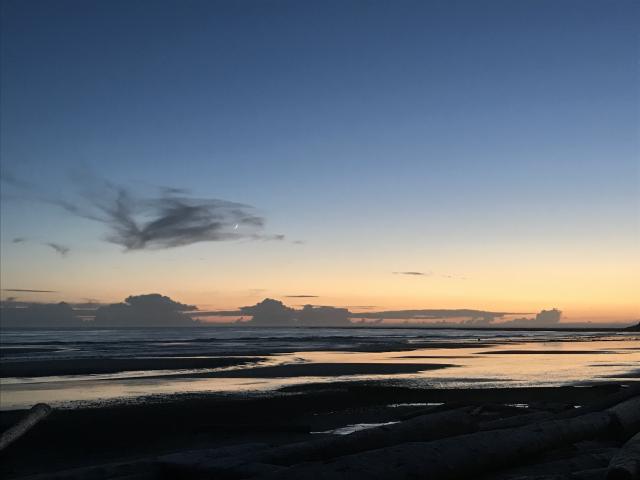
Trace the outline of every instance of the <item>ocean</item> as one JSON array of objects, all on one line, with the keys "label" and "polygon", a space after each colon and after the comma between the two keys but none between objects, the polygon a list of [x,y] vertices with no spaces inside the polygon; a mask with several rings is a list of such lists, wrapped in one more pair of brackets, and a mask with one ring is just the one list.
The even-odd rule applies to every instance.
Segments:
[{"label": "ocean", "polygon": [[640,335],[628,332],[475,330],[394,328],[289,328],[198,327],[194,328],[158,328],[55,330],[3,330],[0,336],[0,409],[25,408],[41,401],[64,408],[119,402],[159,401],[171,395],[263,395],[278,394],[283,388],[310,383],[328,383],[338,381],[380,382],[418,387],[445,388],[581,385],[602,382],[635,380],[640,366]]}]

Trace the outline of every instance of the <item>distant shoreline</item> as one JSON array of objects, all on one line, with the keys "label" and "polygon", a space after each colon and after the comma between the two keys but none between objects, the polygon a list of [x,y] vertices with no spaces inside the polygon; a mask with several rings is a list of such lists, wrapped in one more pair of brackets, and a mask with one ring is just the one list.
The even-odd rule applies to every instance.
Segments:
[{"label": "distant shoreline", "polygon": [[67,330],[71,331],[94,330],[127,330],[150,329],[176,329],[221,328],[272,329],[297,329],[301,330],[324,329],[340,329],[344,330],[373,329],[388,330],[386,329],[405,330],[410,329],[433,330],[489,331],[503,331],[538,332],[551,331],[560,332],[565,331],[569,332],[576,331],[585,332],[589,331],[600,332],[635,332],[627,328],[633,326],[633,322],[628,325],[616,327],[590,327],[586,326],[572,327],[500,327],[496,326],[490,327],[450,326],[420,325],[354,325],[348,326],[344,325],[336,326],[266,326],[244,325],[236,323],[204,323],[199,325],[135,326],[95,326],[91,325],[83,326],[62,326],[40,327],[33,326],[19,327],[12,326],[8,327],[0,326],[0,330],[12,330],[16,331],[29,330]]}]

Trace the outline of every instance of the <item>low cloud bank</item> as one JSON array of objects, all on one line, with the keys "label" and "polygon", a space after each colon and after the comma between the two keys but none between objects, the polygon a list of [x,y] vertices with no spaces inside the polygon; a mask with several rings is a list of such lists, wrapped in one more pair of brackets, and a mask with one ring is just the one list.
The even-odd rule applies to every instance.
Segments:
[{"label": "low cloud bank", "polygon": [[21,302],[11,298],[0,303],[0,326],[4,328],[46,328],[69,327],[142,327],[173,326],[195,326],[200,325],[199,321],[192,319],[190,313],[197,310],[196,306],[182,304],[159,294],[147,294],[127,297],[124,302],[100,306],[94,303],[89,303],[74,305],[63,302],[57,303],[49,303]]},{"label": "low cloud bank", "polygon": [[560,310],[554,308],[550,310],[543,310],[536,315],[535,318],[519,318],[498,324],[496,326],[529,328],[559,327],[562,314]]},{"label": "low cloud bank", "polygon": [[351,314],[348,309],[328,306],[318,306],[306,305],[301,309],[296,309],[286,306],[280,301],[268,298],[252,306],[241,307],[239,311],[240,315],[249,315],[253,318],[243,324],[254,326],[347,326],[352,324],[350,320]]},{"label": "low cloud bank", "polygon": [[98,326],[113,327],[134,326],[138,327],[153,326],[194,326],[199,325],[198,321],[192,319],[186,312],[191,312],[197,310],[196,306],[182,304],[159,294],[148,294],[127,297],[124,302],[100,307],[97,309],[93,325]]},{"label": "low cloud bank", "polygon": [[[128,296],[123,302],[105,305],[92,301],[77,304],[24,302],[11,296],[0,303],[0,327],[6,328],[95,327],[180,327],[212,325],[198,319],[209,317],[250,317],[250,319],[231,320],[226,324],[260,327],[334,327],[358,325],[365,326],[399,325],[393,320],[404,320],[403,326],[442,327],[530,328],[595,327],[612,326],[608,324],[573,323],[569,324],[561,323],[562,312],[556,308],[541,311],[533,317],[521,317],[504,321],[504,317],[518,315],[507,312],[495,312],[465,309],[432,309],[387,311],[354,313],[343,307],[306,305],[301,308],[293,308],[278,300],[267,298],[256,304],[229,311],[200,311],[194,306],[181,303],[158,293]],[[12,291],[23,291],[18,289],[6,289]]]},{"label": "low cloud bank", "polygon": [[380,319],[401,319],[418,321],[424,323],[425,320],[467,319],[464,323],[479,324],[485,324],[492,323],[497,319],[516,314],[508,312],[496,312],[466,309],[420,309],[418,310],[403,310],[391,311],[369,312],[364,316],[365,318]]},{"label": "low cloud bank", "polygon": [[467,309],[430,309],[371,312],[361,315],[365,318],[374,319],[378,321],[387,319],[402,320],[418,323],[422,325],[433,325],[484,327],[534,328],[555,327],[561,327],[562,312],[554,308],[549,310],[542,310],[534,318],[520,317],[512,320],[500,321],[506,317],[510,317],[519,314],[511,312],[497,312]]},{"label": "low cloud bank", "polygon": [[30,303],[26,304],[9,299],[0,305],[0,326],[7,328],[16,328],[20,327],[35,328],[64,327],[79,327],[83,324],[76,312],[70,304],[64,302],[47,304]]}]

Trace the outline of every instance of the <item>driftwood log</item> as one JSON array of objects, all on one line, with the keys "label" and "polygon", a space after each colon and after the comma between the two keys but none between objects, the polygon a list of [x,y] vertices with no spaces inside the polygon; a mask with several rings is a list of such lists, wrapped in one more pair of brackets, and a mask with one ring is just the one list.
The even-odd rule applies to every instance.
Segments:
[{"label": "driftwood log", "polygon": [[115,462],[72,469],[33,475],[25,477],[20,477],[20,480],[102,480],[106,479],[113,480],[153,480],[159,478],[159,470],[154,459],[145,459],[132,462]]},{"label": "driftwood log", "polygon": [[428,441],[476,431],[478,427],[473,417],[468,413],[468,408],[425,415],[397,423],[359,431],[347,435],[301,442],[282,446],[265,452],[261,460],[282,465],[290,465],[307,461],[337,457],[412,441]]},{"label": "driftwood log", "polygon": [[628,400],[608,409],[607,411],[611,412],[623,432],[628,435],[633,435],[639,431],[640,431],[640,396],[639,396],[632,399]]},{"label": "driftwood log", "polygon": [[33,406],[25,416],[15,425],[4,432],[0,436],[0,451],[2,451],[12,443],[21,437],[31,429],[39,422],[48,416],[52,410],[50,406],[44,403],[40,403]]},{"label": "driftwood log", "polygon": [[519,478],[556,474],[557,475],[566,475],[574,472],[606,468],[616,451],[614,448],[607,451],[595,452],[591,452],[573,455],[566,458],[523,466],[515,467],[489,476],[483,477],[483,480],[515,480]]},{"label": "driftwood log", "polygon": [[165,470],[173,472],[179,471],[183,476],[199,476],[205,471],[219,479],[247,478],[247,473],[269,472],[265,465],[286,466],[308,461],[336,457],[413,441],[428,441],[475,431],[476,425],[472,417],[466,409],[434,413],[414,418],[400,423],[364,430],[348,435],[317,439],[261,450],[238,456],[219,458],[204,452],[200,455],[180,456],[176,455],[159,459]]},{"label": "driftwood log", "polygon": [[547,412],[534,412],[518,415],[514,415],[509,417],[483,422],[479,427],[480,430],[494,430],[498,429],[518,427],[537,422],[549,420],[555,416],[551,413]]},{"label": "driftwood log", "polygon": [[606,478],[609,480],[627,480],[640,479],[640,433],[636,433],[618,452],[613,458],[610,463]]},{"label": "driftwood log", "polygon": [[323,463],[315,462],[295,466],[265,478],[282,479],[346,480],[395,478],[400,479],[434,478],[441,479],[455,479],[508,467],[524,461],[533,456],[560,446],[591,438],[612,431],[627,431],[640,422],[640,397],[635,397],[602,412],[595,412],[573,418],[549,421],[524,427],[480,432],[429,442],[413,442],[342,457]]},{"label": "driftwood log", "polygon": [[511,466],[532,456],[561,445],[594,436],[610,427],[611,419],[609,414],[602,412],[567,420],[551,421],[532,426],[474,433],[432,442],[414,442],[343,457],[324,463],[312,463],[295,466],[276,476],[268,478],[308,480],[369,479],[416,479],[421,478],[446,479],[457,479]]}]

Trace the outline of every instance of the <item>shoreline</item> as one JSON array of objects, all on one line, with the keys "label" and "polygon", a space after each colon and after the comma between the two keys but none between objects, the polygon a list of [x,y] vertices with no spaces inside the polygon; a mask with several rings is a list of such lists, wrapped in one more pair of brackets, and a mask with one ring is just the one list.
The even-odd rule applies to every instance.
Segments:
[{"label": "shoreline", "polygon": [[599,326],[591,326],[587,323],[576,322],[574,327],[568,322],[558,326],[520,327],[502,326],[498,324],[491,326],[448,325],[430,324],[375,324],[363,325],[355,323],[351,325],[269,325],[265,326],[255,325],[246,325],[242,323],[204,322],[194,325],[150,325],[128,326],[99,326],[93,325],[71,326],[5,326],[0,325],[0,331],[36,331],[40,330],[63,331],[112,330],[176,329],[185,330],[205,328],[235,328],[251,330],[290,330],[317,330],[330,329],[347,330],[370,329],[380,330],[381,329],[404,330],[408,329],[425,330],[503,331],[524,332],[588,332],[592,331],[597,333],[608,332],[631,333],[638,333],[638,330],[631,328],[637,326],[637,319],[629,322],[617,322],[614,327],[603,324],[595,324]]},{"label": "shoreline", "polygon": [[637,335],[610,337],[601,334],[584,338],[546,335],[541,338],[491,336],[484,338],[473,336],[441,338],[437,336],[315,336],[297,338],[287,335],[260,338],[238,337],[199,338],[195,335],[167,343],[166,334],[149,340],[146,335],[123,346],[113,347],[125,334],[115,339],[101,337],[101,344],[86,343],[86,337],[78,338],[52,352],[32,352],[23,342],[14,349],[3,349],[0,370],[3,385],[0,408],[8,410],[43,402],[63,406],[132,399],[152,395],[169,395],[179,392],[251,395],[272,393],[280,388],[317,382],[328,384],[344,381],[375,381],[385,385],[408,385],[421,388],[450,388],[546,386],[632,381],[637,375],[637,363],[640,359],[640,342]]}]

